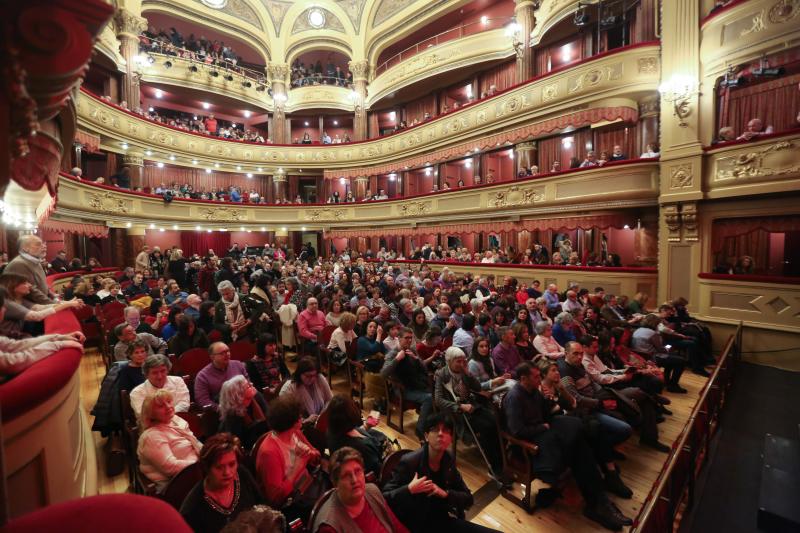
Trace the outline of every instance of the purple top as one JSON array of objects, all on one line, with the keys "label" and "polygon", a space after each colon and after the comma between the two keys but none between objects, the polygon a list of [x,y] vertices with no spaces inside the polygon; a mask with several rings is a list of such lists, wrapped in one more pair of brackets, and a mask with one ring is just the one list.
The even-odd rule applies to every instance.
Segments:
[{"label": "purple top", "polygon": [[514,345],[506,346],[501,341],[492,351],[491,356],[494,362],[496,371],[499,376],[507,372],[512,373],[517,366],[523,361],[516,346]]},{"label": "purple top", "polygon": [[218,406],[217,402],[222,385],[227,380],[238,375],[243,375],[249,379],[244,362],[236,360],[230,360],[226,370],[219,370],[210,363],[197,374],[194,384],[195,400],[201,407],[208,405]]}]

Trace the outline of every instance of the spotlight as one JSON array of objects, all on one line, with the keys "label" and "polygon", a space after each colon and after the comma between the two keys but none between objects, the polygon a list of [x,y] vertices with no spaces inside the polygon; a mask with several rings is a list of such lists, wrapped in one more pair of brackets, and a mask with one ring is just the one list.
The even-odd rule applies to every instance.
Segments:
[{"label": "spotlight", "polygon": [[252,87],[252,83],[249,81],[243,81],[242,84],[243,88],[248,88]]},{"label": "spotlight", "polygon": [[226,75],[225,74],[224,79],[230,82],[232,82],[234,78],[233,77],[230,73]]},{"label": "spotlight", "polygon": [[156,98],[160,99],[163,97],[163,93],[160,89],[156,89],[154,94]]},{"label": "spotlight", "polygon": [[212,77],[217,77],[219,76],[219,72],[214,70],[209,73]]},{"label": "spotlight", "polygon": [[189,68],[188,70],[193,73],[195,73],[199,70],[197,66],[192,64]]},{"label": "spotlight", "polygon": [[588,24],[589,20],[589,16],[585,9],[581,8],[575,13],[573,21],[574,25],[578,27],[582,27]]},{"label": "spotlight", "polygon": [[266,88],[264,85],[260,85],[256,87],[256,91],[259,92],[263,92],[267,89]]},{"label": "spotlight", "polygon": [[210,103],[206,102],[202,102],[202,107],[207,110],[210,108]]},{"label": "spotlight", "polygon": [[155,63],[155,58],[152,56],[148,55],[147,58],[147,63],[151,65]]},{"label": "spotlight", "polygon": [[744,77],[736,75],[736,67],[730,66],[725,73],[724,78],[720,82],[720,88],[734,88],[744,84],[747,81]]},{"label": "spotlight", "polygon": [[610,15],[601,19],[599,24],[600,28],[604,30],[609,29],[615,26],[621,22],[621,17],[617,15]]},{"label": "spotlight", "polygon": [[245,110],[243,113],[245,117],[246,118],[250,118],[252,116],[252,112],[248,110]]},{"label": "spotlight", "polygon": [[772,68],[769,66],[769,62],[766,57],[767,56],[762,56],[760,63],[758,68],[752,70],[753,76],[757,78],[764,77],[777,77],[785,73],[785,71],[783,67]]},{"label": "spotlight", "polygon": [[166,60],[168,61],[165,61],[164,66],[166,69],[170,69],[173,65],[171,61],[170,60]]}]

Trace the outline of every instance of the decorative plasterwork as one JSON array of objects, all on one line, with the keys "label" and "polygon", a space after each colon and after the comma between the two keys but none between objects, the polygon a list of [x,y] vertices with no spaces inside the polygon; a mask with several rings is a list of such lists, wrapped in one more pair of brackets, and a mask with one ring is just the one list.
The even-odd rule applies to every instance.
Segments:
[{"label": "decorative plasterwork", "polygon": [[516,185],[504,190],[495,192],[489,199],[489,207],[503,207],[523,205],[530,205],[544,200],[544,188],[524,188]]},{"label": "decorative plasterwork", "polygon": [[422,201],[415,201],[411,202],[405,203],[399,206],[399,211],[402,216],[416,216],[429,213],[431,208],[431,203]]},{"label": "decorative plasterwork", "polygon": [[[333,13],[326,9],[319,7],[314,7],[303,11],[295,20],[291,32],[293,34],[299,33],[305,31],[313,31],[324,30],[335,31],[345,33],[345,29],[341,21]],[[313,10],[321,11],[324,15],[324,24],[318,28],[313,27],[309,21],[309,13]]]},{"label": "decorative plasterwork", "polygon": [[692,165],[687,163],[670,167],[670,189],[676,189],[691,188],[694,183],[694,179]]},{"label": "decorative plasterwork", "polygon": [[287,12],[292,6],[293,2],[288,0],[260,0],[266,9],[272,21],[276,36],[280,34],[282,25]]},{"label": "decorative plasterwork", "polygon": [[[228,0],[224,7],[218,10],[221,12],[243,21],[262,30],[264,29],[258,16],[253,8],[244,0]],[[205,5],[201,0],[195,0],[199,3]]]},{"label": "decorative plasterwork", "polygon": [[222,222],[235,221],[244,221],[247,219],[247,215],[245,211],[241,209],[235,209],[223,207],[215,207],[211,208],[202,208],[198,211],[201,218],[207,221],[218,221]]},{"label": "decorative plasterwork", "polygon": [[110,192],[101,192],[87,195],[88,202],[88,206],[90,209],[102,212],[109,213],[125,214],[129,212],[128,202],[123,199],[111,194]]},{"label": "decorative plasterwork", "polygon": [[309,209],[305,214],[305,219],[311,221],[343,221],[346,217],[346,213],[345,209],[325,208],[319,209]]},{"label": "decorative plasterwork", "polygon": [[530,37],[532,46],[538,44],[543,35],[552,27],[565,17],[574,15],[578,4],[578,0],[546,0],[540,2],[535,15],[536,23]]},{"label": "decorative plasterwork", "polygon": [[308,86],[291,89],[288,93],[288,99],[285,106],[287,112],[293,112],[301,109],[314,108],[334,108],[352,112],[354,109],[354,102],[351,96],[351,90],[343,87],[322,85],[320,86]]},{"label": "decorative plasterwork", "polygon": [[126,9],[119,9],[114,16],[114,23],[117,35],[125,35],[132,36],[136,38],[145,30],[147,29],[147,20],[144,18],[137,15]]},{"label": "decorative plasterwork", "polygon": [[695,242],[699,240],[697,212],[697,205],[694,203],[684,203],[681,208],[681,221],[683,225],[684,239],[689,242]]},{"label": "decorative plasterwork", "polygon": [[786,140],[763,146],[748,152],[729,157],[724,157],[717,160],[716,165],[715,181],[719,181],[787,175],[800,172],[800,163],[797,156],[800,152],[800,143],[796,140]]},{"label": "decorative plasterwork", "polygon": [[[591,69],[577,76],[568,78],[567,86],[568,88],[568,93],[572,93],[597,86],[601,81],[612,81],[621,79],[622,75],[622,63],[620,62],[615,64],[609,65],[602,68]],[[655,68],[649,73],[656,73]],[[655,58],[646,58],[651,59],[655,60]]]},{"label": "decorative plasterwork", "polygon": [[335,0],[336,4],[347,14],[355,30],[356,34],[358,34],[360,29],[361,19],[365,9],[366,0]]},{"label": "decorative plasterwork", "polygon": [[664,219],[668,232],[668,241],[673,242],[680,242],[680,227],[681,229],[679,206],[676,204],[664,205],[662,209],[664,215]]},{"label": "decorative plasterwork", "polygon": [[376,13],[372,23],[372,29],[378,26],[389,19],[393,16],[412,4],[413,4],[415,0],[381,0],[375,10]]}]

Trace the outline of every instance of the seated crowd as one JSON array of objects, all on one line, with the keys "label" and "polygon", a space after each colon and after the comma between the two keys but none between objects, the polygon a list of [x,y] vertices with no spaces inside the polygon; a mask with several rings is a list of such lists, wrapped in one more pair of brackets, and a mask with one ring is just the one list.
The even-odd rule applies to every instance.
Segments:
[{"label": "seated crowd", "polygon": [[296,58],[291,67],[291,86],[295,87],[325,85],[334,85],[342,87],[351,87],[353,84],[353,74],[349,70],[345,72],[345,70],[342,66],[334,64],[333,60],[329,58],[324,68],[321,60],[317,60],[314,64],[309,63],[308,68],[300,58]]},{"label": "seated crowd", "polygon": [[[772,125],[765,125],[763,121],[759,118],[754,118],[748,121],[746,129],[742,133],[737,136],[736,131],[731,126],[724,126],[720,128],[717,137],[713,142],[718,143],[733,141],[747,141],[756,140],[760,137],[776,133]],[[800,114],[798,114],[797,121],[800,126]]]},{"label": "seated crowd", "polygon": [[[211,249],[205,257],[184,258],[181,251],[142,250],[133,267],[91,289],[124,288],[104,301],[119,308],[119,324],[110,329],[106,344],[110,368],[101,388],[94,429],[108,434],[114,431],[114,411],[107,400],[127,389],[132,411],[141,428],[135,447],[137,469],[149,494],[164,492],[179,473],[197,464],[205,477],[184,498],[181,512],[196,531],[218,531],[263,503],[273,510],[262,515],[281,524],[300,520],[314,531],[426,531],[439,526],[457,531],[491,531],[462,518],[474,501],[451,451],[454,439],[475,443],[490,479],[506,490],[513,479],[504,459],[503,434],[534,444],[540,449],[530,469],[545,485],[535,496],[541,508],[558,501],[560,476],[569,468],[585,501],[584,515],[613,531],[631,523],[607,496],[632,497],[617,462],[624,457],[616,448],[638,431],[641,445],[666,453],[670,448],[659,439],[658,423],[671,414],[666,393],[686,393],[679,383],[685,366],[704,376],[711,360],[709,331],[687,313],[683,298],[649,311],[646,294],[630,299],[572,285],[562,292],[553,284],[544,293],[522,288],[512,278],[496,284],[493,276],[455,275],[446,268],[437,273],[425,264],[408,269],[348,257],[320,258],[309,245],[298,255],[277,245],[242,249],[235,245],[221,259]],[[381,467],[399,444],[379,429],[380,412],[397,415],[397,393],[420,410],[414,432],[421,446],[407,454],[386,474]],[[22,341],[0,340],[3,352],[14,352],[14,342],[52,343],[48,350],[80,345],[82,334]],[[33,237],[20,244],[26,256],[40,257],[43,245]],[[12,289],[19,301],[48,298],[38,292]],[[204,362],[185,377],[170,371],[185,368],[189,357]],[[217,421],[213,429],[192,423],[201,413]],[[339,373],[361,377],[343,389]],[[76,293],[72,283],[64,288],[65,300]],[[361,409],[370,402],[374,410],[365,419]],[[6,307],[12,299],[0,289]]]},{"label": "seated crowd", "polygon": [[139,48],[142,53],[151,52],[175,56],[210,65],[215,65],[227,68],[234,68],[241,63],[241,59],[230,46],[219,40],[211,40],[202,35],[197,38],[192,32],[186,37],[173,26],[168,30],[151,28],[139,35]]}]

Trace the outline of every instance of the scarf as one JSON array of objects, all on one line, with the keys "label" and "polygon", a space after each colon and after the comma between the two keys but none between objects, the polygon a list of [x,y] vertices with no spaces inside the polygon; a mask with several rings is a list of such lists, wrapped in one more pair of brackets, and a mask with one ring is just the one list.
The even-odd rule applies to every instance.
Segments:
[{"label": "scarf", "polygon": [[[236,329],[245,323],[246,321],[240,305],[238,293],[234,293],[233,299],[230,303],[223,299],[222,301],[225,307],[226,322],[230,325],[232,329]],[[232,333],[232,338],[235,342],[238,336],[236,333]]]},{"label": "scarf", "polygon": [[470,395],[470,391],[463,378],[463,374],[459,373],[454,373],[448,366],[447,369],[451,376],[451,382],[453,390],[455,395],[459,401],[469,401]]}]

